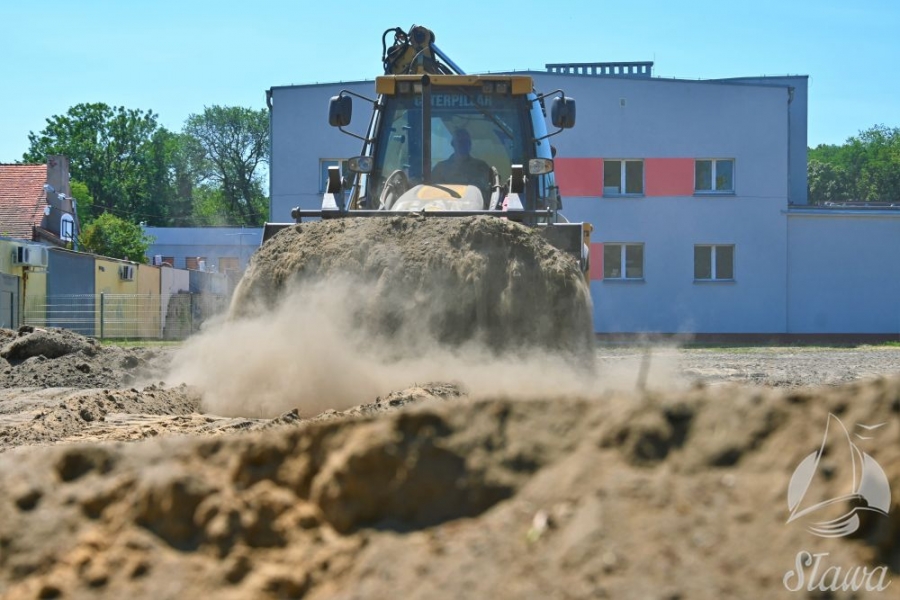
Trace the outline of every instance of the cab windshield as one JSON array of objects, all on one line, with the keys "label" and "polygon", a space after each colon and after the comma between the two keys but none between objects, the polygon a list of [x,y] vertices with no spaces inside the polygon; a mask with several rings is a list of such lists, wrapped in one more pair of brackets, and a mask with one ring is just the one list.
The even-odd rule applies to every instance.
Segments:
[{"label": "cab windshield", "polygon": [[[440,87],[434,86],[431,95],[431,170],[454,154],[454,134],[458,138],[462,129],[470,140],[470,156],[497,169],[501,183],[509,177],[511,165],[527,162],[526,142],[531,136],[524,128],[530,127],[528,99],[524,96],[517,96],[481,93],[481,88]],[[403,170],[413,185],[424,182],[422,131],[422,95],[386,96],[381,126],[383,135],[379,136],[374,153],[375,164],[369,184],[375,186],[368,191],[377,197],[386,178],[396,170]]]}]

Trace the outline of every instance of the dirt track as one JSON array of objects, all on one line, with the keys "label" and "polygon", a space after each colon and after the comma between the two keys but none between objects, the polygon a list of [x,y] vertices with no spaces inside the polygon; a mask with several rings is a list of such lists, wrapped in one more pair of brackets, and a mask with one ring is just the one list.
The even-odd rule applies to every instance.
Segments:
[{"label": "dirt track", "polygon": [[[246,597],[367,598],[421,597],[698,598],[821,597],[821,592],[787,592],[783,579],[795,566],[797,552],[828,553],[825,565],[882,567],[889,581],[900,572],[900,379],[879,379],[897,371],[900,348],[698,350],[652,348],[617,347],[599,347],[593,393],[521,398],[491,388],[491,398],[457,385],[431,384],[357,400],[355,407],[312,412],[303,404],[272,418],[217,415],[203,410],[207,400],[198,388],[159,382],[176,349],[124,349],[99,345],[59,332],[49,332],[51,345],[69,351],[55,358],[16,356],[0,368],[0,593],[4,598]],[[866,519],[853,540],[813,537],[800,523],[787,524],[787,483],[802,457],[818,447],[829,412],[848,425],[886,423],[863,447],[886,471],[893,492],[891,516]],[[834,456],[816,489],[827,498],[842,490],[851,471]],[[897,582],[870,597],[895,597]],[[867,597],[839,591],[833,597]],[[63,373],[70,388],[56,387]],[[538,373],[533,386],[553,373]]]}]

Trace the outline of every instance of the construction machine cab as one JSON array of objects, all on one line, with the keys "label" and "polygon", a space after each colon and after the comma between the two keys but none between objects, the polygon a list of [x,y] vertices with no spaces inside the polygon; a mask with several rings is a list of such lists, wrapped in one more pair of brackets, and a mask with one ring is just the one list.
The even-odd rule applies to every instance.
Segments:
[{"label": "construction machine cab", "polygon": [[[383,63],[386,74],[375,79],[377,99],[370,99],[346,89],[330,99],[328,123],[363,142],[361,155],[348,160],[349,173],[341,173],[337,167],[330,167],[321,211],[295,209],[291,214],[298,222],[305,217],[379,216],[414,211],[434,216],[466,216],[483,214],[501,216],[529,225],[553,225],[546,235],[555,245],[568,247],[586,270],[589,224],[568,223],[559,212],[561,201],[554,178],[553,153],[548,138],[575,124],[575,102],[559,90],[541,96],[534,91],[531,76],[498,74],[466,75],[434,45],[434,34],[424,27],[414,26],[406,33],[399,28],[386,31],[383,37]],[[373,104],[369,125],[364,135],[344,129],[352,123],[353,97]],[[545,100],[552,97],[551,121],[558,130],[548,133],[545,118]],[[472,147],[465,151],[454,137],[464,130]],[[277,225],[267,226],[264,240],[276,230]],[[388,48],[385,38],[393,31],[394,44]]]},{"label": "construction machine cab", "polygon": [[[552,156],[544,119],[543,97],[534,93],[532,78],[520,75],[385,75],[376,79],[378,96],[367,136],[360,136],[364,141],[365,171],[354,171],[348,210],[428,210],[429,205],[444,210],[499,210],[510,190],[521,186],[511,180],[516,165],[520,165],[524,177],[521,201],[524,210],[557,210],[559,203],[553,176]],[[352,113],[350,92],[343,92],[331,99],[329,122],[341,128],[349,124]],[[574,100],[561,96],[554,99],[552,117],[559,130],[574,125]],[[457,147],[459,132],[464,132],[470,142],[469,152]],[[404,194],[418,187],[416,194],[400,199]]]}]

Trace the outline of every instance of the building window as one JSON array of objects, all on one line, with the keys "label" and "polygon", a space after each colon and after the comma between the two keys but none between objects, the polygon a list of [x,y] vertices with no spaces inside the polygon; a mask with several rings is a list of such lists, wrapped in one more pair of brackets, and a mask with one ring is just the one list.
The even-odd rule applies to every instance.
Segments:
[{"label": "building window", "polygon": [[622,280],[643,279],[643,258],[644,244],[603,243],[603,273],[604,279],[617,279]]},{"label": "building window", "polygon": [[700,281],[734,280],[734,245],[695,245],[694,250],[694,280]]},{"label": "building window", "polygon": [[60,227],[60,239],[66,242],[70,242],[74,240],[74,218],[69,214],[63,214],[61,218]]},{"label": "building window", "polygon": [[185,257],[185,268],[191,270],[206,270],[207,260],[205,256],[198,257]]},{"label": "building window", "polygon": [[644,191],[644,173],[642,160],[603,160],[603,190],[604,196],[627,195],[642,195]]},{"label": "building window", "polygon": [[702,159],[695,162],[695,191],[703,193],[734,193],[734,163],[733,159]]},{"label": "building window", "polygon": [[346,172],[346,159],[320,159],[320,193],[324,193],[327,189],[328,175],[328,168],[332,166],[337,166],[341,167],[341,175],[344,176]]},{"label": "building window", "polygon": [[167,265],[171,267],[174,267],[175,263],[175,258],[172,256],[162,256],[161,265]]},{"label": "building window", "polygon": [[240,271],[240,262],[239,258],[235,257],[219,257],[219,271],[223,273],[230,272],[236,272]]}]

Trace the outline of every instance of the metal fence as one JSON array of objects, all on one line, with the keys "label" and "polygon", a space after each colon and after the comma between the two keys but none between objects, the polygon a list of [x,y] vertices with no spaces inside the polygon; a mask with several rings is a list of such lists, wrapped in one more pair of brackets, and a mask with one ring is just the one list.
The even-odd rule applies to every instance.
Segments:
[{"label": "metal fence", "polygon": [[68,294],[26,299],[21,324],[44,327],[57,327],[72,330],[83,335],[108,339],[152,339],[181,340],[198,331],[203,322],[227,310],[231,298],[225,295],[183,292],[172,294]]}]

